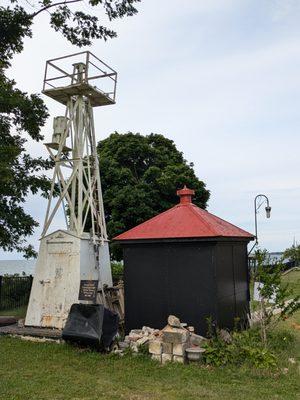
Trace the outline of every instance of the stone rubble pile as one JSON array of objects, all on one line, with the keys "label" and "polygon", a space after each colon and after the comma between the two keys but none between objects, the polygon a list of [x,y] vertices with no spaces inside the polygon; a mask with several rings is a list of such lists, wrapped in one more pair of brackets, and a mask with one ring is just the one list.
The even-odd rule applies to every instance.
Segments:
[{"label": "stone rubble pile", "polygon": [[168,318],[168,324],[161,330],[145,327],[141,329],[134,329],[125,338],[124,342],[119,342],[119,349],[115,351],[121,354],[126,348],[130,348],[134,352],[139,352],[140,346],[147,345],[152,358],[164,364],[166,362],[174,362],[185,363],[187,356],[190,352],[199,354],[205,351],[200,347],[206,340],[205,338],[194,333],[194,327],[190,326],[187,327],[185,323],[181,323],[179,319],[175,316],[171,315]]}]

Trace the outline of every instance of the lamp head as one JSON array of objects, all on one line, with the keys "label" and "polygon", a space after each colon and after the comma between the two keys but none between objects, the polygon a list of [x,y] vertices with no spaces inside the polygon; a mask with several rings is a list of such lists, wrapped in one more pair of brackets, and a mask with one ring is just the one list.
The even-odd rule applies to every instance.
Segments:
[{"label": "lamp head", "polygon": [[269,206],[265,207],[266,213],[266,217],[269,218],[270,218],[271,208],[272,207]]}]

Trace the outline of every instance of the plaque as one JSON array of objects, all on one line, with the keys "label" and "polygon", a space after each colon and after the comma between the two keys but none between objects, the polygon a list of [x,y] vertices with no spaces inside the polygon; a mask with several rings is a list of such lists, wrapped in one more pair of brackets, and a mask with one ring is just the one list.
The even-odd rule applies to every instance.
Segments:
[{"label": "plaque", "polygon": [[81,280],[80,283],[79,297],[78,298],[79,300],[96,301],[98,285],[98,280]]}]

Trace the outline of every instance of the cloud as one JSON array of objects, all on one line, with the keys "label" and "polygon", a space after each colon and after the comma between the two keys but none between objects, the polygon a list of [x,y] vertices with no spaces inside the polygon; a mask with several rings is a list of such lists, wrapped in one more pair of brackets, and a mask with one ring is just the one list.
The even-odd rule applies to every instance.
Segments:
[{"label": "cloud", "polygon": [[[300,144],[299,128],[300,77],[299,26],[300,6],[297,1],[251,1],[223,0],[201,1],[197,0],[164,2],[157,0],[140,2],[140,13],[134,17],[114,22],[120,37],[106,43],[98,42],[90,50],[117,70],[119,74],[116,106],[95,109],[97,139],[103,138],[116,130],[122,132],[161,133],[174,140],[188,161],[193,161],[198,176],[206,182],[211,194],[209,209],[216,214],[248,230],[253,230],[253,198],[261,191],[269,196],[273,207],[271,220],[261,218],[259,222],[262,245],[272,250],[280,250],[291,244],[294,235],[300,238],[300,215],[298,209],[300,195],[299,180],[300,163],[297,150]],[[45,60],[77,51],[57,34],[44,26],[48,23],[48,15],[39,16],[34,28],[34,38],[26,41],[24,53],[16,56],[10,73],[24,91],[37,92],[41,91]],[[65,108],[44,96],[51,115],[43,131],[47,139],[52,137],[52,117],[62,114]],[[38,220],[43,221],[44,211],[34,206],[34,199],[29,197],[28,208]],[[42,144],[29,142],[30,152],[35,155],[47,154]]]}]

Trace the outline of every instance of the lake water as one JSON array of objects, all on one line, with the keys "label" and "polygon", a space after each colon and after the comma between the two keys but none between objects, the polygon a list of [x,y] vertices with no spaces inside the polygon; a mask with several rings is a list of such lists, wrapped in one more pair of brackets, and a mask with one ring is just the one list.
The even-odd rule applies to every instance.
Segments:
[{"label": "lake water", "polygon": [[23,275],[34,275],[35,265],[36,261],[35,259],[33,260],[0,260],[0,275],[6,275],[4,274],[12,275],[16,274]]}]

